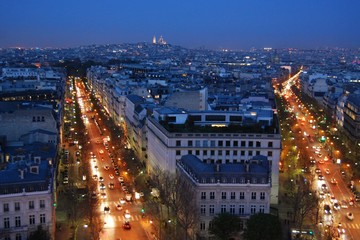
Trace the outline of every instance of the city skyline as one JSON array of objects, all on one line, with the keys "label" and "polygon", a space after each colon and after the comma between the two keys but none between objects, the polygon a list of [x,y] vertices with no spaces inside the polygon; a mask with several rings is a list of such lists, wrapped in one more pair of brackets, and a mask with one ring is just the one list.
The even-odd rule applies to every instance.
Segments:
[{"label": "city skyline", "polygon": [[267,47],[280,48],[313,48],[332,47],[359,48],[360,32],[355,30],[354,26],[360,25],[360,21],[356,14],[360,7],[360,1],[337,1],[333,0],[324,2],[304,1],[285,1],[281,0],[273,1],[229,1],[225,4],[219,1],[176,1],[171,2],[163,1],[142,1],[130,2],[110,1],[104,2],[89,0],[53,2],[40,0],[33,2],[20,0],[16,1],[5,0],[0,2],[2,13],[0,17],[2,37],[0,39],[0,47],[4,48],[9,47],[75,47],[84,45],[143,42],[151,42],[154,35],[158,37],[162,35],[168,43],[191,48],[197,48],[202,47],[212,49],[246,50],[252,47],[259,48]]}]

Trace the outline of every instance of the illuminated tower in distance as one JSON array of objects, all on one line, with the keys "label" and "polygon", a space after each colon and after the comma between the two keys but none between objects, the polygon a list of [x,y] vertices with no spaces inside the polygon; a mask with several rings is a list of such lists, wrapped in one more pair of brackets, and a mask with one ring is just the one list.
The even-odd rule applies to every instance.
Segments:
[{"label": "illuminated tower in distance", "polygon": [[155,44],[157,43],[155,34],[153,37],[152,43]]}]

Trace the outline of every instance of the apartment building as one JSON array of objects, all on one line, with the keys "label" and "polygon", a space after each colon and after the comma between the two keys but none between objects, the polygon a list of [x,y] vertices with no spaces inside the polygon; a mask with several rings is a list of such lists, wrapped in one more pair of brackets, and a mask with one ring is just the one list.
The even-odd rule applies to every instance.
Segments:
[{"label": "apartment building", "polygon": [[153,111],[152,117],[147,117],[147,165],[149,173],[155,168],[173,172],[176,170],[176,162],[186,155],[193,155],[200,159],[202,162],[210,164],[228,164],[232,165],[243,164],[257,155],[262,155],[267,157],[269,166],[271,170],[271,183],[270,204],[278,204],[279,176],[279,163],[281,148],[281,137],[277,124],[277,119],[274,120],[272,114],[265,118],[265,114],[259,114],[263,112],[252,109],[251,113],[237,111],[233,112],[212,111],[192,112],[188,112],[184,110],[171,108],[158,108]]},{"label": "apartment building", "polygon": [[177,172],[190,183],[196,193],[196,203],[198,211],[196,215],[199,219],[198,223],[192,231],[198,236],[207,239],[209,238],[208,230],[212,219],[218,214],[226,212],[237,216],[241,219],[240,224],[240,229],[244,228],[247,219],[252,215],[258,213],[270,213],[271,177],[270,166],[266,156],[255,156],[243,163],[235,164],[218,164],[205,162],[193,155],[184,155],[177,162]]}]

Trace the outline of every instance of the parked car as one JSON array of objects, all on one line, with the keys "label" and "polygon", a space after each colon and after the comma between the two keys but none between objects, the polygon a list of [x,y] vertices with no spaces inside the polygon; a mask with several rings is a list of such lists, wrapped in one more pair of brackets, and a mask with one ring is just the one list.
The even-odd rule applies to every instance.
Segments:
[{"label": "parked car", "polygon": [[346,216],[349,220],[353,220],[354,218],[354,217],[353,213],[349,212],[346,214]]}]

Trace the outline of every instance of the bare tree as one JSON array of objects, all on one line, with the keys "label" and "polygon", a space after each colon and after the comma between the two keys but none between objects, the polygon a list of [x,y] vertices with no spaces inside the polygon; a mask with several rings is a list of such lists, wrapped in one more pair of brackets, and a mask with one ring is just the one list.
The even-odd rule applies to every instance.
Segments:
[{"label": "bare tree", "polygon": [[166,216],[163,212],[162,205],[159,205],[160,223],[160,231],[164,222],[164,233],[167,239],[188,239],[189,234],[197,222],[198,218],[198,211],[195,201],[189,201],[189,199],[196,199],[196,192],[194,187],[191,182],[177,174],[163,171],[159,169],[154,169],[153,180],[160,193],[160,202],[164,204],[167,211]]},{"label": "bare tree", "polygon": [[297,185],[292,193],[289,197],[292,205],[294,214],[293,215],[293,221],[296,225],[301,230],[303,226],[303,224],[306,218],[310,220],[315,216],[317,211],[318,205],[318,199],[315,193],[312,192],[309,185],[304,182],[305,181],[300,180],[300,181]]}]

